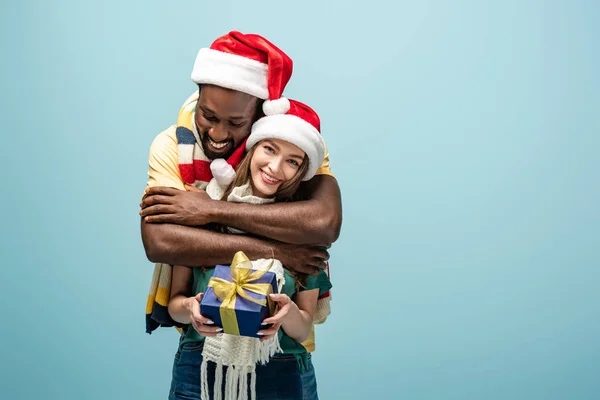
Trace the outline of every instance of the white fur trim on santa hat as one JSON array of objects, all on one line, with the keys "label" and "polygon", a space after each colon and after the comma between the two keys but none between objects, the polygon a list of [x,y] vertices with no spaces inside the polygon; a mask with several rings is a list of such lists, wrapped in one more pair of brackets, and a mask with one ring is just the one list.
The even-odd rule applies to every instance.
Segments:
[{"label": "white fur trim on santa hat", "polygon": [[302,119],[294,115],[288,114],[278,114],[260,118],[253,126],[250,135],[246,143],[246,149],[248,150],[261,140],[268,139],[280,139],[296,145],[306,153],[309,159],[309,167],[306,176],[302,179],[305,181],[311,179],[315,174],[323,162],[325,149],[324,141],[320,133],[314,126]]},{"label": "white fur trim on santa hat", "polygon": [[210,168],[214,178],[220,185],[227,185],[231,184],[236,174],[234,169],[225,159],[220,158],[213,160],[210,164]]},{"label": "white fur trim on santa hat", "polygon": [[243,92],[257,97],[261,99],[268,99],[268,85],[267,72],[268,68],[267,64],[248,58],[208,48],[202,48],[198,52],[191,75],[191,79],[196,83],[201,84],[211,84]]},{"label": "white fur trim on santa hat", "polygon": [[288,112],[290,108],[290,102],[286,97],[282,97],[274,100],[268,100],[264,101],[263,106],[263,111],[266,116],[281,114],[284,114]]}]

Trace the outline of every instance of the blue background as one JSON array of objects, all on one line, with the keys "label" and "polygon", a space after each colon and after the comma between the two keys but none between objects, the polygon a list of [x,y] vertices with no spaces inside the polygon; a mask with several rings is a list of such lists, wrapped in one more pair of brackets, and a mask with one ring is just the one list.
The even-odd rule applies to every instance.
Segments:
[{"label": "blue background", "polygon": [[155,135],[175,122],[180,103],[195,89],[189,77],[197,50],[231,29],[264,34],[295,59],[295,72],[286,94],[312,105],[320,114],[334,169],[343,192],[344,222],[341,238],[331,250],[334,286],[333,314],[326,325],[318,327],[315,359],[321,399],[596,399],[600,397],[600,212],[600,112],[600,52],[598,47],[600,7],[595,1],[374,1],[355,3],[312,1],[300,2],[21,1],[3,5],[0,17],[1,73],[1,242],[4,265],[0,270],[2,323],[0,397],[7,399],[166,399],[177,338],[175,329],[164,329],[150,336],[144,333],[144,307],[153,266],[145,258],[139,231],[138,205],[146,181],[148,148]]}]

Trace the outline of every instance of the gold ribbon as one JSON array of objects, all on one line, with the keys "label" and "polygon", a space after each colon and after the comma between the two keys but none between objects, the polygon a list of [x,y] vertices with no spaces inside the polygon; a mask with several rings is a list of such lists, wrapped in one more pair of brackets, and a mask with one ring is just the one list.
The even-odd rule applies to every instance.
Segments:
[{"label": "gold ribbon", "polygon": [[270,267],[264,270],[252,271],[252,264],[245,254],[241,250],[235,254],[230,267],[230,274],[232,281],[212,276],[208,283],[208,287],[212,287],[217,298],[222,301],[220,308],[220,313],[222,321],[224,333],[239,335],[239,329],[235,312],[235,303],[238,295],[250,301],[263,306],[267,305],[267,299],[258,300],[251,297],[245,292],[248,291],[263,295],[268,299],[268,295],[272,292],[272,287],[270,283],[251,283],[262,277]]}]

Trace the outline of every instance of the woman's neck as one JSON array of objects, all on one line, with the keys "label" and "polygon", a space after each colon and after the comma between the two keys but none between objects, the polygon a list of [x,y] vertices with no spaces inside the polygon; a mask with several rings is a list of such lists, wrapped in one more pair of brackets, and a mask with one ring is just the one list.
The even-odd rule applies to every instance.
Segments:
[{"label": "woman's neck", "polygon": [[264,199],[273,199],[276,197],[274,196],[270,196],[266,195],[258,190],[256,188],[252,179],[250,179],[250,185],[252,192],[253,195]]}]

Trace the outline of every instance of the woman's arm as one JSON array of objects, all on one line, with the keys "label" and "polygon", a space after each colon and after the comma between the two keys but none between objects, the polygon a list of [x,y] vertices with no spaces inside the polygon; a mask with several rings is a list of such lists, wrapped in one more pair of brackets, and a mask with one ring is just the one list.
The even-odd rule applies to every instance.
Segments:
[{"label": "woman's arm", "polygon": [[296,293],[294,301],[284,294],[270,294],[271,298],[279,304],[279,310],[274,316],[264,320],[262,324],[274,324],[271,328],[259,331],[258,334],[264,337],[260,340],[265,340],[277,333],[280,326],[288,336],[300,343],[306,340],[310,334],[312,328],[313,318],[313,314],[317,304],[319,289],[313,289]]},{"label": "woman's arm", "polygon": [[169,313],[172,319],[180,323],[186,324],[190,324],[190,312],[188,305],[190,296],[192,296],[193,272],[191,268],[175,265],[177,266],[173,266],[172,273],[170,293],[170,298],[168,306]]},{"label": "woman's arm", "polygon": [[200,293],[195,296],[192,295],[193,273],[191,268],[180,266],[173,266],[170,300],[168,306],[169,313],[172,319],[183,324],[191,324],[201,336],[215,336],[218,332],[222,331],[222,328],[211,326],[214,323],[200,314],[200,302],[204,293]]}]

